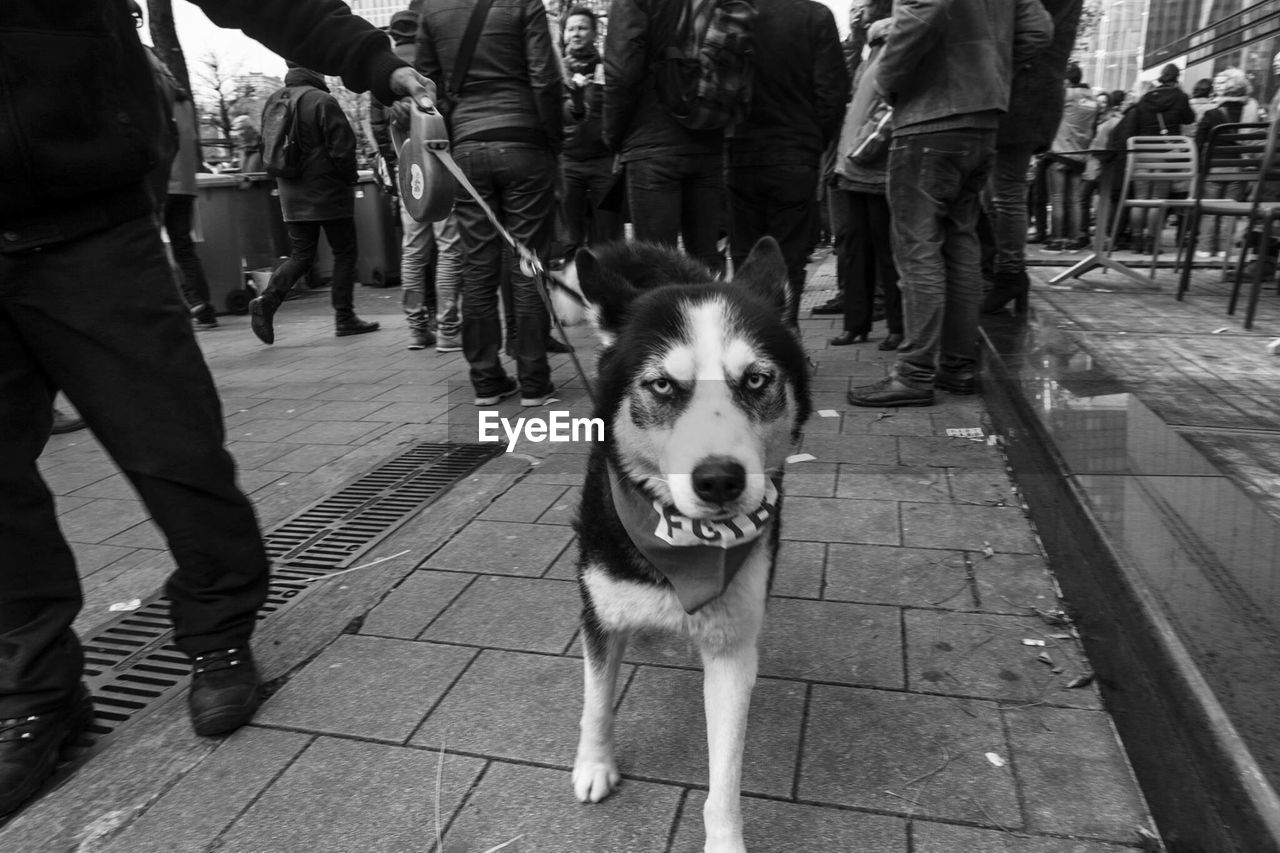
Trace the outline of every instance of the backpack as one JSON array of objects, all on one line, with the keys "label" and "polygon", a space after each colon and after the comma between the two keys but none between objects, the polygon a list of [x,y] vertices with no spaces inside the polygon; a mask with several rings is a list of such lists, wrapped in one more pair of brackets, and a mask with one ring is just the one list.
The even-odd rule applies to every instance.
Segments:
[{"label": "backpack", "polygon": [[695,130],[723,129],[746,116],[750,104],[754,46],[753,28],[757,12],[750,0],[687,0],[675,32],[677,45],[666,46],[662,58],[655,65],[655,85],[658,96],[670,115],[683,126]]},{"label": "backpack", "polygon": [[263,166],[268,175],[281,178],[296,178],[301,174],[304,161],[304,153],[299,136],[299,118],[300,106],[305,91],[292,88],[284,88],[272,94],[264,105],[261,126]]}]

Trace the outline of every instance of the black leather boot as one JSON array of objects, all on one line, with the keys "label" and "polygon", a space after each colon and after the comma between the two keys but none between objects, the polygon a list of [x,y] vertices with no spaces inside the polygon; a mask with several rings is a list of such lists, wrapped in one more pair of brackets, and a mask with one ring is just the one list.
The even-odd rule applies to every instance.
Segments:
[{"label": "black leather boot", "polygon": [[94,711],[89,692],[82,682],[68,704],[59,709],[0,720],[0,818],[16,810],[40,789],[55,770],[60,756],[74,746],[78,737],[92,722]]},{"label": "black leather boot", "polygon": [[1014,273],[996,273],[994,277],[994,285],[985,297],[982,307],[983,314],[998,314],[1003,312],[1010,301],[1015,302],[1015,313],[1020,314],[1025,313],[1028,303],[1030,283],[1028,274],[1024,270]]},{"label": "black leather boot", "polygon": [[229,733],[239,728],[251,720],[261,701],[259,676],[250,650],[247,646],[209,652],[194,657],[188,702],[193,729],[197,735],[211,736]]},{"label": "black leather boot", "polygon": [[260,296],[250,301],[249,308],[252,331],[262,342],[269,345],[274,343],[274,337],[273,318],[282,300],[275,292],[267,290]]}]

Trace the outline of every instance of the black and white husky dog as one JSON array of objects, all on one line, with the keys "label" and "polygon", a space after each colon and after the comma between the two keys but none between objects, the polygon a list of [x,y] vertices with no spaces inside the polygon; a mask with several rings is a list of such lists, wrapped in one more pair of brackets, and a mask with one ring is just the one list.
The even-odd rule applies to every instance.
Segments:
[{"label": "black and white husky dog", "polygon": [[704,266],[672,250],[648,244],[613,244],[576,255],[577,286],[592,305],[605,346],[599,357],[596,416],[605,422],[605,439],[591,451],[577,523],[585,660],[584,710],[573,776],[574,793],[583,803],[603,800],[621,781],[613,751],[614,685],[629,634],[638,629],[663,629],[687,634],[699,647],[704,667],[704,696],[709,756],[709,793],[704,814],[707,853],[744,852],[740,803],[741,766],[750,697],[757,673],[757,645],[778,546],[781,473],[810,410],[806,357],[796,334],[783,321],[788,296],[786,268],[776,241],[763,238],[730,282],[716,281]]}]

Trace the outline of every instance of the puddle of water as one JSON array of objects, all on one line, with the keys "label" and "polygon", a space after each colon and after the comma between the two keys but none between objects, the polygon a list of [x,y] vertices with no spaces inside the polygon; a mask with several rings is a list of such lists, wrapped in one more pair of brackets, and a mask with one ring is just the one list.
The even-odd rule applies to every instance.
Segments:
[{"label": "puddle of water", "polygon": [[1111,541],[1124,555],[1161,606],[1273,786],[1280,787],[1280,676],[1280,522],[1187,438],[1197,434],[1195,428],[1172,428],[1135,395],[1097,368],[1089,355],[1060,330],[1032,327],[1027,337],[1011,343],[1005,363],[1017,377],[1018,390],[1035,411]]}]

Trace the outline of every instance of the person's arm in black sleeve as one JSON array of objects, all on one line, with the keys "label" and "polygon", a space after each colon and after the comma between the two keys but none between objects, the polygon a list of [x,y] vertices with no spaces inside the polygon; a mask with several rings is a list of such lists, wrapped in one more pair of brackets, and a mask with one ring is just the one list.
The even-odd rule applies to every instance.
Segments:
[{"label": "person's arm in black sleeve", "polygon": [[362,18],[355,16],[343,0],[193,0],[217,26],[239,29],[274,52],[303,66],[327,74],[341,76],[346,87],[355,92],[369,91],[383,104],[393,104],[401,95],[410,94],[404,82],[396,84],[392,80],[398,69],[409,65],[391,52],[387,35]]},{"label": "person's arm in black sleeve", "polygon": [[813,83],[813,94],[816,118],[823,135],[823,148],[828,147],[840,130],[846,106],[849,100],[851,84],[835,20],[830,10],[826,8],[816,8]]},{"label": "person's arm in black sleeve", "polygon": [[604,56],[605,86],[602,119],[604,141],[611,151],[620,151],[635,113],[647,72],[646,64],[648,16],[637,0],[611,0]]}]

